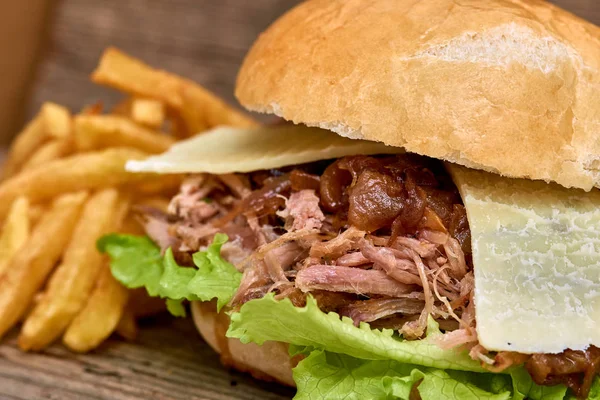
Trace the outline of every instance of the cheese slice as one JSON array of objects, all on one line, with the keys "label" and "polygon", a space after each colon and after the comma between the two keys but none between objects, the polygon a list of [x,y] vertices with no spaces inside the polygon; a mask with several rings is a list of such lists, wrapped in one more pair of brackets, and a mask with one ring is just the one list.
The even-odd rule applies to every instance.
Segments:
[{"label": "cheese slice", "polygon": [[134,172],[176,173],[197,173],[204,172],[218,174],[237,172],[248,172],[264,169],[270,169],[357,154],[390,154],[404,152],[401,148],[386,146],[380,143],[368,141],[347,139],[330,131],[302,126],[287,126],[251,128],[240,128],[220,127],[175,144],[165,153],[139,161],[129,161],[126,165],[126,170]]},{"label": "cheese slice", "polygon": [[475,274],[475,299],[478,340],[487,350],[514,351],[524,353],[556,353],[567,349],[582,350],[591,345],[600,346],[600,191],[585,192],[537,181],[511,179],[452,165],[449,169],[463,197],[472,234],[473,259]]}]

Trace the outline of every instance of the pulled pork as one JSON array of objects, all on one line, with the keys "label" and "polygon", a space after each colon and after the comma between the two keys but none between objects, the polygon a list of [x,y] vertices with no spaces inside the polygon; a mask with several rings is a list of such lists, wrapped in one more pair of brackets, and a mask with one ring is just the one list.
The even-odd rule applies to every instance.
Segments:
[{"label": "pulled pork", "polygon": [[225,232],[230,238],[221,253],[243,273],[242,282],[230,305],[235,308],[250,300],[274,292],[277,298],[289,298],[295,305],[303,306],[309,294],[316,298],[321,309],[349,317],[358,325],[362,322],[370,323],[372,327],[396,329],[407,339],[417,339],[425,334],[428,316],[434,317],[446,332],[439,341],[440,346],[447,348],[462,347],[491,371],[499,371],[511,365],[524,363],[537,383],[550,385],[564,382],[582,397],[586,394],[600,362],[600,350],[593,348],[585,352],[568,352],[558,355],[525,355],[505,352],[492,355],[477,343],[473,297],[474,279],[471,258],[471,238],[465,209],[456,188],[441,164],[437,161],[412,155],[372,156],[355,156],[283,169],[255,172],[250,174],[196,175],[187,179],[170,205],[168,216],[151,209],[142,209],[141,218],[148,234],[163,250],[171,246],[178,261],[191,260],[190,254],[206,247],[216,232]]}]

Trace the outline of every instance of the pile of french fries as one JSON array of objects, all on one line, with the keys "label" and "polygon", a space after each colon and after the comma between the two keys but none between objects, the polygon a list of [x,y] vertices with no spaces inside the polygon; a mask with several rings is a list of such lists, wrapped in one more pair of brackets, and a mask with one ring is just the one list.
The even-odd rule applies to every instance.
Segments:
[{"label": "pile of french fries", "polygon": [[128,291],[112,277],[107,259],[96,250],[96,240],[109,232],[143,233],[131,210],[139,203],[165,209],[180,183],[182,177],[127,173],[123,168],[126,161],[165,151],[175,142],[218,125],[252,126],[256,123],[192,81],[150,67],[111,47],[106,50],[92,76],[93,82],[120,90],[126,97],[105,115],[101,104],[86,106],[76,116],[64,107],[53,103],[44,104],[39,113],[14,140],[6,162],[1,169],[0,202],[0,338],[15,326],[22,322],[18,343],[22,350],[40,351],[60,338],[68,348],[81,353],[94,349],[114,332],[133,340],[137,331],[136,319],[158,311],[164,306],[147,298],[143,290]]}]

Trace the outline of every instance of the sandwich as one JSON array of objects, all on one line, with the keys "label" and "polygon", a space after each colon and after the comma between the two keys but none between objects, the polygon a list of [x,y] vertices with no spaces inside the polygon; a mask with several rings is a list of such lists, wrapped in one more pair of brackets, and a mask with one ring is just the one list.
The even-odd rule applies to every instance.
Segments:
[{"label": "sandwich", "polygon": [[248,110],[276,115],[289,123],[253,129],[218,128],[176,145],[167,153],[127,164],[130,171],[190,174],[165,213],[149,208],[138,210],[148,236],[109,235],[100,240],[97,247],[110,255],[113,275],[128,287],[145,287],[150,295],[164,297],[172,314],[185,315],[188,300],[198,329],[227,366],[296,387],[299,399],[526,399],[600,398],[600,240],[600,140],[600,28],[541,0],[307,0],[280,18],[255,42],[238,75],[236,96]]}]

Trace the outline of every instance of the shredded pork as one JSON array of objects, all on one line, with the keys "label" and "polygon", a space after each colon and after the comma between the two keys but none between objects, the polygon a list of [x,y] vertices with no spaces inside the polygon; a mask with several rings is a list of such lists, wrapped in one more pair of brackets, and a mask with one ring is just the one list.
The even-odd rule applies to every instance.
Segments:
[{"label": "shredded pork", "polygon": [[307,189],[292,193],[286,201],[286,208],[282,211],[276,214],[286,219],[286,227],[288,231],[293,231],[305,229],[321,229],[325,217],[319,206],[319,199],[314,190]]},{"label": "shredded pork", "polygon": [[398,330],[406,339],[418,339],[426,333],[428,317],[433,317],[446,332],[437,341],[442,348],[465,348],[473,358],[492,371],[499,371],[512,365],[525,363],[534,379],[541,384],[567,383],[578,395],[584,395],[600,364],[600,354],[594,350],[557,355],[525,355],[513,353],[490,353],[477,342],[474,299],[474,280],[471,262],[470,233],[466,213],[456,189],[441,165],[430,159],[408,155],[387,157],[354,156],[282,170],[260,171],[251,174],[203,175],[192,176],[183,183],[180,193],[172,199],[168,216],[146,208],[141,214],[147,233],[163,249],[171,247],[179,261],[208,245],[215,232],[225,232],[231,239],[222,247],[222,255],[243,272],[242,282],[230,305],[233,309],[273,291],[278,299],[289,298],[294,305],[303,306],[308,295],[314,296],[323,312],[334,311],[353,320],[355,324],[370,323],[372,327]]},{"label": "shredded pork", "polygon": [[300,270],[296,276],[295,284],[302,292],[309,293],[313,290],[326,290],[334,292],[343,292],[366,296],[379,295],[386,296],[394,298],[408,294],[416,290],[413,286],[401,283],[394,279],[389,277],[386,273],[373,269],[368,270],[364,269],[348,267],[324,265],[315,265]]}]

